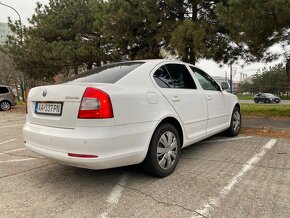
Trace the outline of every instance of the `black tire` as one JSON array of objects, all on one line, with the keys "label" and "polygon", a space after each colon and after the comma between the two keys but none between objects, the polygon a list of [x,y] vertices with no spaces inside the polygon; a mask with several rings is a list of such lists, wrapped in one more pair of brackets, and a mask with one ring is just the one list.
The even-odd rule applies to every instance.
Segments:
[{"label": "black tire", "polygon": [[259,103],[259,102],[256,98],[254,101],[255,103]]},{"label": "black tire", "polygon": [[[151,175],[162,178],[168,176],[173,172],[176,167],[179,160],[181,144],[180,139],[178,132],[174,126],[168,123],[164,123],[159,126],[155,131],[152,137],[149,147],[147,155],[143,163],[144,169]],[[164,146],[164,137],[165,137],[168,147]],[[159,155],[157,149],[157,148],[159,148]],[[164,162],[164,166],[162,166],[163,164]],[[171,138],[169,138],[172,137],[172,141]]]},{"label": "black tire", "polygon": [[264,101],[266,102],[265,103],[271,104],[270,103],[272,102],[268,99]]},{"label": "black tire", "polygon": [[0,110],[5,111],[12,109],[11,108],[11,103],[8,101],[4,101],[6,100],[0,102]]},{"label": "black tire", "polygon": [[238,135],[240,131],[242,122],[241,115],[239,107],[236,106],[233,110],[232,116],[231,119],[230,127],[226,130],[226,134],[231,137],[234,137]]}]

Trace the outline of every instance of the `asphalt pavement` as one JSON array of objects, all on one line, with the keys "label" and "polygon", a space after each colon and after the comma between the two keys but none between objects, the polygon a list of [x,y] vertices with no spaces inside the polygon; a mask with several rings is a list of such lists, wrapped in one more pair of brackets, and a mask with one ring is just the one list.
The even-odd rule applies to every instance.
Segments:
[{"label": "asphalt pavement", "polygon": [[242,127],[253,128],[263,129],[276,130],[285,130],[290,131],[290,118],[276,118],[266,117],[248,116],[243,116],[242,123]]},{"label": "asphalt pavement", "polygon": [[123,217],[215,217],[289,217],[290,205],[290,139],[242,135],[233,138],[229,138],[219,135],[193,145],[182,150],[180,162],[175,172],[168,177],[161,179],[148,176],[139,166],[134,166],[103,170],[90,170],[64,166],[29,151],[23,145],[22,127],[26,116],[22,113],[0,112],[0,217],[100,217],[104,218]]}]

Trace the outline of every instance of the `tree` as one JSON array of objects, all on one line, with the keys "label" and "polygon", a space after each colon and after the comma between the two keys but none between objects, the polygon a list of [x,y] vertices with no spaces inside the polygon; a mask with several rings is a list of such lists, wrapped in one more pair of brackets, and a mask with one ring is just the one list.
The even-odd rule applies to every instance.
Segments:
[{"label": "tree", "polygon": [[[23,100],[24,98],[25,100],[25,91],[29,81],[26,75],[22,72],[18,70],[16,70],[13,62],[11,58],[6,54],[2,52],[0,52],[0,84],[10,85],[10,86],[14,87],[17,93],[17,95],[18,99],[21,94]],[[21,93],[20,94],[18,89],[19,87],[21,91]]]},{"label": "tree", "polygon": [[165,32],[166,32],[165,28],[166,20],[164,20],[165,13],[159,5],[159,1],[151,0],[136,1],[130,0],[112,0],[105,3],[106,13],[106,21],[103,26],[105,35],[105,38],[110,39],[110,42],[113,43],[115,49],[115,53],[119,58],[138,59],[159,58],[161,57],[160,52],[161,48],[166,46],[166,39],[168,42]]},{"label": "tree", "polygon": [[[220,21],[229,31],[231,39],[238,44],[242,45],[245,53],[244,59],[247,61],[270,61],[280,56],[285,54],[285,53],[276,54],[269,51],[269,48],[277,43],[279,43],[286,48],[290,43],[290,18],[289,14],[290,2],[289,0],[262,0],[258,1],[250,0],[231,0],[219,3],[216,10]],[[288,89],[290,92],[290,67],[287,68],[288,82]],[[287,60],[287,66],[290,66],[290,56],[284,55]]]},{"label": "tree", "polygon": [[[23,35],[23,42],[20,44],[16,37],[11,37],[7,47],[9,52],[12,56],[20,69],[29,75],[35,78],[43,78],[41,77],[51,78],[59,73],[70,73],[72,69],[76,75],[79,71],[79,68],[91,69],[93,65],[101,66],[102,61],[110,60],[110,56],[106,53],[106,49],[103,45],[102,33],[96,28],[97,16],[102,16],[101,8],[98,2],[91,0],[50,0],[48,5],[42,5],[38,3],[36,8],[35,13],[29,21],[31,26],[24,28]],[[15,32],[19,34],[19,27],[14,23],[10,22],[11,29]]]},{"label": "tree", "polygon": [[252,82],[246,81],[241,83],[239,90],[239,92],[243,93],[244,92],[249,92],[253,94],[256,93],[261,92],[265,92],[274,93],[278,95],[280,95],[286,93],[287,89],[287,77],[285,73],[285,66],[281,63],[272,67],[266,68],[265,67],[262,71],[258,71],[256,75],[254,75],[251,81]]},{"label": "tree", "polygon": [[229,32],[219,21],[216,12],[216,5],[227,1],[223,0],[217,0],[213,1],[207,0],[190,0],[188,1],[166,1],[172,10],[171,13],[175,15],[174,19],[176,22],[171,37],[171,45],[178,53],[183,61],[195,64],[197,60],[201,58],[212,59],[218,62],[230,63],[238,59],[242,53],[242,47],[236,44],[232,43],[228,36]]},{"label": "tree", "polygon": [[231,62],[236,59],[241,55],[242,46],[231,43],[227,30],[223,26],[219,24],[215,10],[217,3],[226,1],[224,0],[218,0],[214,1],[206,0],[144,0],[140,1],[126,0],[110,0],[107,5],[107,22],[104,27],[108,30],[107,36],[112,36],[112,41],[115,45],[116,49],[120,51],[121,55],[128,55],[129,59],[144,58],[159,58],[161,49],[168,50],[170,54],[174,54],[184,61],[194,64],[200,58],[207,58],[226,63]]}]

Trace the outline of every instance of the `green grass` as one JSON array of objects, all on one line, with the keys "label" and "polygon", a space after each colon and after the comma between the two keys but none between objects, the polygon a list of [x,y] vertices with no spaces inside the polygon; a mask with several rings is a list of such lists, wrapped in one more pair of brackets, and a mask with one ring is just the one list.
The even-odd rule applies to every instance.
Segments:
[{"label": "green grass", "polygon": [[24,103],[21,99],[20,101],[17,101],[17,105],[20,106],[21,106],[25,105],[25,101]]},{"label": "green grass", "polygon": [[290,117],[290,105],[281,105],[261,104],[246,104],[242,103],[241,106],[241,110],[243,115],[253,116],[257,116],[276,117]]},{"label": "green grass", "polygon": [[[240,101],[241,100],[253,100],[254,99],[254,95],[237,95]],[[290,100],[290,94],[287,99],[287,97],[286,94],[285,96],[282,96],[281,99],[284,100]]]}]

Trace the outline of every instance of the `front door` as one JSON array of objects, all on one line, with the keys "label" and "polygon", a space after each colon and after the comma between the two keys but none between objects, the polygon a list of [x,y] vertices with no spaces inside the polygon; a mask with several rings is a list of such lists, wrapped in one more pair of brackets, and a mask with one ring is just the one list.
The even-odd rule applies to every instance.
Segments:
[{"label": "front door", "polygon": [[229,104],[226,91],[222,91],[220,87],[216,82],[214,79],[213,79],[207,74],[201,70],[192,66],[191,65],[191,69],[199,82],[200,85],[204,91],[204,93],[206,100],[208,108],[208,114],[207,133],[210,134],[215,133],[219,131],[228,127],[229,123],[229,116],[230,118],[232,112],[229,107],[226,106],[229,105]]}]

